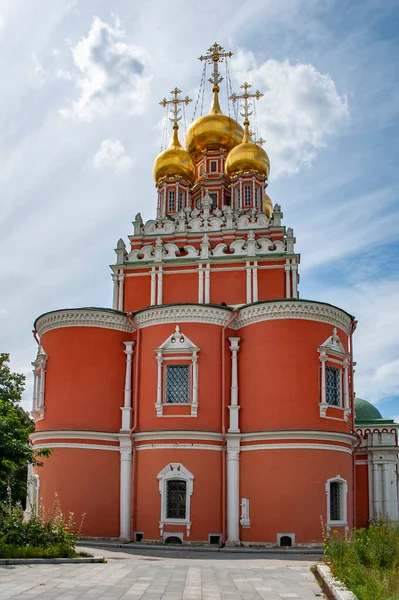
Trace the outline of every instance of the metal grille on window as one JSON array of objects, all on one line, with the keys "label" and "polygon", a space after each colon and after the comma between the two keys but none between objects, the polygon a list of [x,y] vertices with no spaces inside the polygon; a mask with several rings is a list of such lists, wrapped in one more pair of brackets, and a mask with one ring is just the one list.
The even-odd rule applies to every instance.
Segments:
[{"label": "metal grille on window", "polygon": [[259,194],[260,190],[258,186],[256,186],[255,189],[255,207],[259,208]]},{"label": "metal grille on window", "polygon": [[218,208],[217,207],[217,194],[215,193],[210,193],[209,195],[212,201],[212,209]]},{"label": "metal grille on window", "polygon": [[338,521],[342,520],[341,506],[342,502],[341,495],[341,489],[342,485],[338,482],[330,482],[330,521]]},{"label": "metal grille on window", "polygon": [[183,208],[183,193],[184,192],[180,191],[178,193],[178,203],[177,210],[180,212]]},{"label": "metal grille on window", "polygon": [[240,207],[241,199],[240,188],[237,188],[236,193],[236,208],[239,209]]},{"label": "metal grille on window", "polygon": [[250,206],[251,204],[251,186],[249,185],[244,185],[244,206]]},{"label": "metal grille on window", "polygon": [[340,369],[326,365],[326,400],[327,404],[334,406],[341,406],[341,386]]},{"label": "metal grille on window", "polygon": [[167,502],[166,519],[186,519],[186,481],[176,480],[169,480],[167,483]]},{"label": "metal grille on window", "polygon": [[169,190],[168,195],[168,211],[174,211],[175,205],[175,191],[173,190]]},{"label": "metal grille on window", "polygon": [[180,404],[189,402],[189,365],[168,365],[166,368],[166,403],[175,403]]},{"label": "metal grille on window", "polygon": [[210,172],[214,173],[217,172],[217,162],[215,161],[211,161],[210,164]]}]

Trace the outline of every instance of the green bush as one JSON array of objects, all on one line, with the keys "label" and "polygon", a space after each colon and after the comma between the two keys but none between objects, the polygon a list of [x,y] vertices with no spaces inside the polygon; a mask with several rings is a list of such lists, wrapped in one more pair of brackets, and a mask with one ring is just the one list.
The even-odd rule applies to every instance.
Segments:
[{"label": "green bush", "polygon": [[359,600],[399,600],[399,524],[387,521],[381,519],[368,527],[353,531],[349,537],[344,539],[335,531],[330,537],[325,539],[325,554],[330,564],[335,577],[340,580],[356,595]]},{"label": "green bush", "polygon": [[47,514],[42,510],[38,515],[33,515],[29,521],[24,521],[21,503],[12,504],[11,490],[8,490],[7,499],[0,504],[0,558],[20,558],[43,557],[48,558],[76,556],[75,547],[78,537],[75,527],[74,514],[70,512],[66,518],[62,511],[56,495],[53,505]]}]

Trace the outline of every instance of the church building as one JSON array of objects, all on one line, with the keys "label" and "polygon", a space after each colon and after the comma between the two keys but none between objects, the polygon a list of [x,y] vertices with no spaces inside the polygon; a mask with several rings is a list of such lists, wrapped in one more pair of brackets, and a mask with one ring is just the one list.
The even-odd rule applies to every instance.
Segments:
[{"label": "church building", "polygon": [[[328,530],[347,531],[381,515],[398,520],[398,455],[397,424],[383,418],[373,405],[355,397],[352,339],[357,323],[352,315],[330,303],[299,298],[299,260],[293,228],[284,226],[282,208],[266,194],[271,163],[256,132],[255,105],[262,95],[245,82],[239,91],[220,99],[221,67],[233,55],[215,43],[201,59],[204,69],[199,92],[203,94],[209,67],[213,98],[209,113],[192,120],[182,145],[178,127],[189,99],[176,88],[161,102],[173,124],[172,141],[154,162],[156,218],[147,222],[137,213],[127,246],[121,238],[116,245],[116,260],[112,266],[113,308],[71,308],[44,313],[33,324],[39,345],[34,370],[33,413],[37,427],[31,438],[34,448],[53,448],[43,467],[30,469],[28,512],[50,507],[57,493],[63,510],[74,512],[77,523],[84,513],[82,535],[150,543],[167,543],[272,546],[309,546],[322,543],[321,519]],[[223,99],[230,117],[222,112]]]}]

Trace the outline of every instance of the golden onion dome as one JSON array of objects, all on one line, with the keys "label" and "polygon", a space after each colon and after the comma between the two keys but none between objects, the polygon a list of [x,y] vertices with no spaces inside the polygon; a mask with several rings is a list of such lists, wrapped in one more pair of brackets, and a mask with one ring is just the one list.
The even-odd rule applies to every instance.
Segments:
[{"label": "golden onion dome", "polygon": [[263,209],[266,215],[269,219],[272,217],[273,209],[272,201],[268,194],[264,193],[263,204]]},{"label": "golden onion dome", "polygon": [[245,172],[256,171],[267,179],[270,171],[270,164],[268,156],[261,146],[252,141],[249,131],[249,123],[247,120],[244,124],[244,135],[241,143],[231,150],[227,157],[225,165],[225,171],[228,176],[232,176],[240,172]]},{"label": "golden onion dome", "polygon": [[216,85],[213,90],[213,102],[209,114],[198,118],[188,129],[185,140],[185,146],[187,151],[192,155],[207,149],[225,149],[229,151],[242,141],[243,129],[240,124],[233,119],[223,114],[219,105],[218,94],[219,89]]},{"label": "golden onion dome", "polygon": [[153,170],[154,179],[157,185],[164,177],[179,177],[191,183],[195,180],[195,166],[189,154],[184,150],[179,141],[178,136],[178,126],[176,122],[173,127],[173,137],[169,147],[158,155],[154,163]]}]

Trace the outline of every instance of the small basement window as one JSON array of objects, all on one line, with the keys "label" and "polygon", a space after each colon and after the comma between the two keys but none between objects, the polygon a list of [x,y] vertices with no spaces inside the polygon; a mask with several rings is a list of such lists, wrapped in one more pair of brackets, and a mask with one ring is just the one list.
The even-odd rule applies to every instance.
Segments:
[{"label": "small basement window", "polygon": [[135,533],[134,531],[134,541],[137,542],[141,542],[143,539],[143,532],[136,531]]},{"label": "small basement window", "polygon": [[175,536],[168,536],[164,541],[165,544],[178,545],[182,544],[182,540],[179,537]]},{"label": "small basement window", "polygon": [[292,541],[291,536],[285,535],[280,538],[280,547],[291,547],[292,545]]},{"label": "small basement window", "polygon": [[209,544],[214,545],[220,545],[221,543],[221,535],[219,534],[209,534],[208,538],[209,542]]}]

